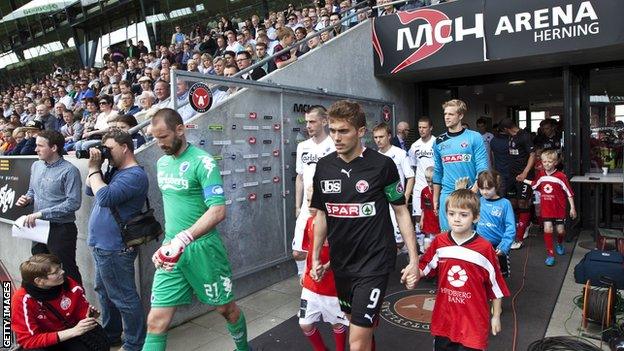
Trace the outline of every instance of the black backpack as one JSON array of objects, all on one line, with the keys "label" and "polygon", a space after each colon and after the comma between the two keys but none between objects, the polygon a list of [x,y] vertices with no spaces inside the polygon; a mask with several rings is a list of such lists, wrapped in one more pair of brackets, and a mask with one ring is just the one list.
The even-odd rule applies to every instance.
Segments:
[{"label": "black backpack", "polygon": [[620,253],[616,251],[612,251],[590,250],[574,268],[574,273],[575,283],[584,284],[589,280],[591,286],[604,287],[609,287],[600,280],[604,277],[613,281],[617,289],[624,289],[624,256]]}]

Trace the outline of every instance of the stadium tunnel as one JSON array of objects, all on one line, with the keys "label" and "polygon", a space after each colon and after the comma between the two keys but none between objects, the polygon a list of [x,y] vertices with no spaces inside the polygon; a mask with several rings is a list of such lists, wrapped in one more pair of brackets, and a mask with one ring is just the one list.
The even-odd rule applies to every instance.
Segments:
[{"label": "stadium tunnel", "polygon": [[[491,126],[507,116],[513,118],[520,127],[536,131],[542,119],[554,118],[562,125],[563,164],[569,177],[593,174],[603,167],[622,178],[622,137],[618,138],[624,118],[624,25],[618,15],[624,12],[624,3],[616,0],[571,0],[554,3],[544,0],[535,0],[520,2],[479,0],[453,2],[377,18],[359,25],[315,52],[307,53],[300,62],[270,74],[257,85],[246,83],[236,99],[230,99],[189,121],[190,141],[203,145],[210,141],[245,140],[238,132],[256,130],[265,133],[262,127],[275,125],[282,117],[280,135],[260,136],[266,152],[279,142],[285,145],[280,162],[257,169],[283,169],[281,179],[289,184],[256,201],[273,201],[293,191],[291,184],[294,163],[291,153],[298,140],[302,107],[316,103],[328,104],[340,98],[351,98],[364,102],[373,122],[381,120],[391,110],[393,121],[405,120],[414,126],[419,116],[432,116],[436,136],[444,131],[441,103],[454,97],[465,100],[469,109],[465,121],[472,127],[478,118],[484,118]],[[245,228],[248,221],[239,221],[237,235],[257,231],[263,234],[275,224],[283,229],[269,240],[264,236],[255,236],[250,248],[230,240],[228,248],[238,255],[249,248],[274,250],[275,256],[263,261],[233,259],[233,269],[259,268],[236,282],[237,293],[243,296],[295,274],[289,256],[289,240],[294,221],[284,213],[294,213],[292,196],[285,196],[280,205],[261,208],[278,220],[262,219],[261,225]],[[72,25],[71,9],[64,10],[69,16],[59,33],[76,39],[81,64],[94,63],[97,50],[87,45],[103,33],[126,27],[137,20],[169,11],[173,8],[157,8],[164,2],[120,1],[93,5],[96,10],[80,10],[80,24]],[[599,224],[595,202],[585,200],[599,193],[596,188],[574,183],[582,219],[573,226],[590,228]],[[150,260],[154,245],[146,247],[139,261],[139,284],[144,304],[148,307],[153,267]],[[156,23],[146,26],[151,43],[162,41],[176,22],[187,18],[183,16],[165,24]],[[1,257],[12,257],[8,268],[15,270],[24,250],[14,239],[0,248]],[[162,153],[152,143],[137,153],[142,164],[153,164]],[[204,313],[205,309],[194,305],[175,316],[177,324]],[[150,198],[157,209],[162,206],[154,172],[150,169]],[[78,216],[78,227],[86,228],[90,205],[86,200]],[[604,187],[607,194],[602,199],[607,210],[611,204],[613,187]],[[14,40],[5,50],[36,43],[37,35],[26,44]],[[257,153],[245,149],[239,152],[238,163]],[[83,258],[79,265],[92,272],[91,258]],[[72,160],[81,170],[86,176],[86,162]],[[232,203],[248,204],[250,199],[238,197]],[[220,11],[216,7],[190,13],[202,17],[202,11]],[[237,182],[241,187],[256,180],[242,179]],[[234,172],[247,167],[241,163],[229,169]],[[257,113],[258,122],[249,121],[251,111]],[[78,250],[86,251],[83,233]],[[340,66],[348,52],[350,65]],[[604,221],[609,222],[612,216],[605,210]],[[263,106],[275,102],[274,108],[262,110]],[[0,224],[2,232],[8,231],[9,225]],[[257,123],[258,129],[243,129]],[[224,135],[215,140],[216,131]],[[87,273],[85,281],[93,281]]]}]

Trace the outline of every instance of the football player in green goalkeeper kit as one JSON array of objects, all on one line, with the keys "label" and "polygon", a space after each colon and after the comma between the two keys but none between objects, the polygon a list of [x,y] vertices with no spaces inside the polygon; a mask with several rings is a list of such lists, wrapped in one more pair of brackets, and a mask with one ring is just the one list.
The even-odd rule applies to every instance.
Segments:
[{"label": "football player in green goalkeeper kit", "polygon": [[226,251],[216,227],[225,217],[225,200],[220,171],[215,160],[208,153],[186,142],[184,121],[175,110],[164,108],[155,114],[151,122],[151,131],[165,155],[157,161],[158,184],[163,197],[165,221],[165,239],[162,246],[154,253],[152,259],[157,268],[154,278],[144,351],[166,350],[167,331],[177,306],[190,304],[193,293],[203,303],[213,305],[226,320],[228,329],[238,350],[249,350],[245,317],[234,301],[232,289],[231,272]]}]

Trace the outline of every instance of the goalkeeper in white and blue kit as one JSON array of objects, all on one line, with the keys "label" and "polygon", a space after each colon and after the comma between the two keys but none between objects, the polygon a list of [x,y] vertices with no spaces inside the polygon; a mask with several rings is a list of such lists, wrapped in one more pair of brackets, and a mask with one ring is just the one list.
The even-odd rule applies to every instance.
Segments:
[{"label": "goalkeeper in white and blue kit", "polygon": [[455,190],[455,182],[460,178],[468,178],[468,185],[475,194],[477,190],[476,178],[482,172],[488,170],[489,162],[483,139],[480,133],[462,127],[462,120],[467,110],[466,104],[460,100],[455,99],[445,102],[442,106],[444,110],[444,120],[448,131],[437,138],[433,148],[434,167],[433,182],[433,195],[434,209],[439,215],[440,227],[443,232],[450,229],[445,213],[439,214],[440,209],[445,209],[446,198]]}]

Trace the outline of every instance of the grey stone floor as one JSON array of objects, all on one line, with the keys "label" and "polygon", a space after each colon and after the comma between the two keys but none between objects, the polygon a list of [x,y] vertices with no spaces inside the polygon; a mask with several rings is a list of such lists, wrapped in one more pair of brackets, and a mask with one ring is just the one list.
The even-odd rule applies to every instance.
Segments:
[{"label": "grey stone floor", "polygon": [[[588,250],[578,245],[579,243],[591,240],[591,232],[582,232],[576,247],[562,287],[546,333],[546,337],[555,336],[584,336],[588,334],[600,335],[600,326],[590,323],[587,330],[582,329],[582,311],[573,302],[574,298],[582,294],[582,285],[574,282],[574,266],[581,260]],[[608,344],[604,343],[601,344],[599,340],[593,340],[590,338],[585,338],[598,346],[602,346],[602,350],[609,350]]]},{"label": "grey stone floor", "polygon": [[[301,288],[296,277],[292,277],[237,301],[246,316],[248,327],[248,336],[250,340],[276,326],[297,313]],[[224,320],[217,312],[213,311],[170,330],[167,349],[176,351],[181,350],[221,351],[234,349],[234,345],[226,329]],[[574,267],[588,251],[577,245],[573,253],[573,257],[545,336],[581,335],[581,310],[574,305],[573,298],[581,294],[582,285],[575,283],[573,273]],[[586,241],[591,239],[589,232],[583,232],[578,242]],[[593,327],[589,331],[600,333],[599,327]],[[602,344],[602,350],[609,350],[608,345]],[[594,340],[595,345],[600,346],[600,341]]]},{"label": "grey stone floor", "polygon": [[[245,314],[248,328],[248,336],[250,340],[276,326],[292,316],[298,312],[301,289],[297,277],[292,277],[237,301],[238,305]],[[225,351],[234,350],[235,346],[226,328],[225,320],[215,310],[170,330],[168,337],[167,350],[182,351],[200,350],[205,351]]]}]

